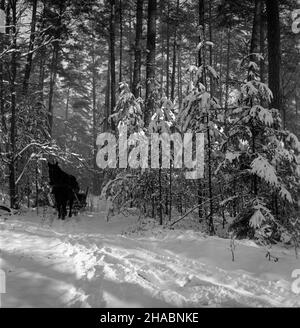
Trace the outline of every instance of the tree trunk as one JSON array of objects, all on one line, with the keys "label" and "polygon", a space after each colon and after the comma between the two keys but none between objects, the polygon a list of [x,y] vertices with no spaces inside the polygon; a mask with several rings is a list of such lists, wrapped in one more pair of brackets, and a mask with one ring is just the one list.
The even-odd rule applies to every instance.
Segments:
[{"label": "tree trunk", "polygon": [[220,67],[219,72],[219,86],[220,84],[219,91],[219,97],[220,107],[223,108],[223,85],[222,81],[223,75],[223,69],[222,71],[223,65],[223,31],[221,33],[220,48],[220,52],[219,63]]},{"label": "tree trunk", "polygon": [[140,87],[139,87],[141,76],[141,42],[142,34],[143,12],[143,0],[137,0],[136,13],[136,28],[135,45],[135,49],[134,70],[133,75],[132,92],[136,98],[140,96],[140,91],[139,93]]},{"label": "tree trunk", "polygon": [[68,123],[69,115],[69,109],[70,93],[70,87],[68,87],[67,94],[66,104],[65,115],[65,122]]},{"label": "tree trunk", "polygon": [[5,32],[8,36],[10,33],[10,28],[11,18],[10,14],[11,8],[11,2],[9,1],[7,2],[6,11],[6,30]]},{"label": "tree trunk", "polygon": [[154,100],[155,94],[154,96],[155,90],[155,69],[156,41],[156,16],[157,0],[148,0],[148,11],[147,34],[147,50],[146,73],[146,106],[144,114],[144,118],[145,126],[148,126],[150,120],[151,114],[154,108],[155,98]]},{"label": "tree trunk", "polygon": [[36,202],[36,214],[39,215],[39,196],[38,179],[38,162],[36,162],[35,173],[35,182],[36,196],[35,194],[36,198],[35,200]]},{"label": "tree trunk", "polygon": [[[199,44],[202,40],[203,42],[202,37],[204,38],[204,34],[205,28],[204,23],[204,0],[199,0],[198,3],[198,23],[199,33],[201,28],[201,32],[199,35]],[[198,210],[198,212],[199,222],[203,215],[203,205],[202,207],[203,199],[203,184],[201,180],[199,178],[197,185],[197,192],[198,206],[199,204]],[[203,63],[204,65],[204,52],[199,49],[197,56],[198,60],[197,64],[199,68]],[[205,84],[205,82],[203,79],[203,73],[199,81],[200,82]]]},{"label": "tree trunk", "polygon": [[[261,12],[260,31],[260,52],[264,58],[265,55],[265,42],[266,30],[264,12],[264,1],[261,6]],[[265,83],[265,61],[266,60],[262,59],[260,61],[260,76],[261,82]]]},{"label": "tree trunk", "polygon": [[[5,116],[4,105],[4,85],[3,81],[4,77],[3,62],[1,57],[0,59],[0,106],[1,124],[2,128],[5,135],[7,135],[7,128]],[[0,53],[2,53],[4,49],[5,38],[5,34],[4,33],[0,33]],[[0,9],[4,11],[5,9],[5,0],[1,0],[0,7]]]},{"label": "tree trunk", "polygon": [[59,46],[58,41],[55,41],[53,50],[52,55],[52,59],[50,75],[49,97],[48,109],[49,121],[49,132],[50,136],[52,136],[53,130],[53,118],[54,120],[53,113],[53,105],[54,89],[56,81],[57,71],[58,58]]},{"label": "tree trunk", "polygon": [[270,105],[270,108],[275,108],[282,111],[283,117],[283,125],[285,126],[286,121],[285,114],[284,106],[281,106],[281,86],[280,82],[281,60],[280,32],[279,6],[279,0],[266,0],[267,20],[267,28],[268,50],[268,59],[269,63],[268,68],[268,73],[269,87],[273,94],[273,98]]},{"label": "tree trunk", "polygon": [[[64,133],[65,137],[67,134],[68,119],[69,115],[69,110],[70,94],[70,87],[68,87],[67,94],[66,104],[65,113],[64,131]],[[65,151],[67,148],[67,138],[65,138]]]},{"label": "tree trunk", "polygon": [[132,43],[132,33],[133,35],[132,28],[132,19],[131,9],[129,9],[129,15],[130,19],[129,24],[128,38],[129,42],[129,47],[128,52],[129,62],[128,67],[129,65],[129,86],[132,91],[133,79],[133,67],[134,55],[134,51]]},{"label": "tree trunk", "polygon": [[[173,63],[171,79],[171,101],[174,101],[175,97],[175,90],[176,72],[176,61],[177,43],[177,24],[179,24],[175,21],[174,37],[173,46]],[[178,17],[179,9],[179,0],[177,0],[176,13],[176,18]]]},{"label": "tree trunk", "polygon": [[[116,83],[115,62],[115,0],[110,0],[110,25],[109,34],[110,40],[109,44],[110,58],[110,83],[111,81],[110,90],[110,114],[112,114],[114,110],[116,102]],[[113,131],[115,129],[114,124],[112,120],[110,126]]]},{"label": "tree trunk", "polygon": [[299,103],[299,96],[296,90],[295,96],[295,100],[296,114],[296,119],[298,122],[298,117]]},{"label": "tree trunk", "polygon": [[35,38],[36,20],[37,4],[37,0],[33,0],[32,15],[31,24],[31,28],[29,44],[28,51],[27,59],[25,69],[25,71],[23,83],[23,94],[27,93],[30,76],[32,65],[33,51]]},{"label": "tree trunk", "polygon": [[99,177],[97,173],[98,169],[96,161],[97,151],[96,138],[97,140],[97,113],[96,92],[96,74],[95,53],[93,48],[92,57],[92,66],[93,64],[92,71],[92,107],[93,127],[93,167],[94,171],[93,175],[93,195],[97,195],[99,191],[98,180]]},{"label": "tree trunk", "polygon": [[215,234],[215,230],[213,220],[213,200],[212,181],[212,170],[211,151],[211,144],[210,129],[208,124],[207,126],[207,135],[208,159],[208,182],[209,202],[210,207],[209,218],[209,231],[211,235],[214,235]]},{"label": "tree trunk", "polygon": [[179,107],[181,107],[182,99],[182,74],[181,70],[182,66],[181,61],[181,40],[179,40],[178,51],[178,74],[177,72],[178,80],[178,99]]},{"label": "tree trunk", "polygon": [[162,225],[163,223],[163,216],[162,199],[162,182],[161,175],[162,171],[161,166],[160,164],[159,171],[159,201],[158,207],[159,213],[159,224]]},{"label": "tree trunk", "polygon": [[169,176],[169,221],[171,221],[172,217],[172,212],[173,200],[172,187],[173,189],[172,182],[172,159],[170,159],[170,163]]},{"label": "tree trunk", "polygon": [[160,33],[160,40],[161,54],[161,58],[160,77],[160,85],[161,95],[165,94],[164,93],[164,68],[165,70],[164,64],[165,66],[164,59],[165,52],[164,41],[164,34],[163,36],[164,28],[163,20],[164,10],[164,1],[162,0],[160,0],[159,5],[159,9],[160,25],[160,29],[159,27]]},{"label": "tree trunk", "polygon": [[119,58],[119,82],[122,82],[122,67],[123,49],[123,9],[122,0],[120,0],[119,3],[119,12],[120,36],[120,41]]},{"label": "tree trunk", "polygon": [[[252,54],[259,52],[260,42],[260,33],[262,5],[262,0],[255,0],[254,18],[253,22],[252,35],[250,49],[250,61],[254,63],[258,63],[258,58]],[[254,119],[250,119],[250,126],[252,133],[252,154],[256,154],[256,135],[257,137],[256,125]],[[258,192],[258,184],[257,177],[254,173],[252,181],[254,195],[257,196]],[[256,76],[256,73],[252,64],[249,68],[248,77],[248,81],[254,80]],[[252,100],[249,104],[251,108],[253,105]]]},{"label": "tree trunk", "polygon": [[228,29],[227,36],[227,55],[226,72],[226,76],[225,95],[225,109],[224,114],[225,112],[224,119],[226,123],[226,116],[228,108],[229,100],[229,90],[230,64],[230,58],[231,44],[230,40],[231,36],[231,32],[229,27]]},{"label": "tree trunk", "polygon": [[44,101],[44,86],[45,68],[45,50],[46,49],[42,48],[40,54],[40,59],[39,76],[39,93],[40,91],[39,99],[42,105]]},{"label": "tree trunk", "polygon": [[[39,97],[40,105],[43,106],[44,100],[44,89],[45,71],[45,57],[46,50],[45,46],[41,46],[41,48],[39,51],[39,94],[40,92]],[[43,8],[42,18],[43,22],[44,22],[45,12],[46,12],[45,3],[44,6],[44,10]],[[41,29],[44,29],[44,23],[43,24],[42,22]]]},{"label": "tree trunk", "polygon": [[10,83],[11,97],[11,110],[10,143],[11,149],[10,153],[9,174],[10,199],[10,204],[11,208],[15,208],[17,204],[16,195],[17,197],[15,178],[15,169],[16,139],[16,119],[17,115],[16,110],[16,86],[17,64],[16,50],[17,48],[17,37],[16,33],[17,19],[17,0],[13,0],[15,1],[11,1],[12,19],[12,25],[11,29],[13,41],[13,49],[16,49],[12,52],[11,59],[11,79]]},{"label": "tree trunk", "polygon": [[[255,54],[259,53],[260,43],[260,32],[261,24],[262,0],[255,0],[254,18],[253,22],[252,31],[251,43],[250,48],[250,61],[253,62],[258,63],[258,61],[257,57],[252,54],[256,53]],[[248,80],[252,80],[255,79],[255,75],[256,73],[254,70],[252,66],[249,69],[249,73]]]},{"label": "tree trunk", "polygon": [[108,60],[107,80],[106,84],[105,101],[105,106],[104,130],[105,132],[108,131],[109,127],[108,120],[110,113],[110,76],[110,60]]},{"label": "tree trunk", "polygon": [[60,5],[58,17],[58,21],[55,35],[55,39],[56,39],[53,43],[53,47],[52,58],[50,76],[49,98],[48,108],[49,122],[49,130],[50,136],[52,136],[53,130],[53,123],[54,119],[53,110],[53,106],[54,90],[56,82],[58,66],[59,57],[60,43],[59,41],[61,37],[61,30],[63,13],[65,8],[65,4],[63,1]]},{"label": "tree trunk", "polygon": [[175,97],[175,89],[176,71],[176,47],[177,49],[176,40],[176,29],[175,27],[175,32],[173,44],[173,60],[172,65],[171,82],[171,97],[170,97],[172,102],[174,101]]},{"label": "tree trunk", "polygon": [[166,30],[167,36],[166,35],[167,40],[166,51],[167,52],[166,57],[167,55],[166,64],[166,97],[169,98],[169,94],[170,84],[169,86],[170,78],[169,74],[170,56],[170,47],[169,32],[170,28],[169,25],[170,7],[169,0],[166,1],[168,1],[167,14],[167,26]]},{"label": "tree trunk", "polygon": [[[210,0],[209,3],[209,41],[213,42],[213,38],[212,35],[213,35],[212,30],[212,5]],[[209,51],[209,64],[212,68],[213,66],[213,48],[214,47],[210,46]],[[214,77],[212,76],[210,76],[210,92],[212,98],[214,95]]]},{"label": "tree trunk", "polygon": [[[205,26],[204,13],[205,1],[203,0],[199,0],[198,5],[199,5],[198,10],[198,22],[199,28],[202,26],[203,35],[205,32]],[[198,66],[199,68],[202,64],[202,60],[204,59],[202,53],[201,49],[199,49],[198,54]],[[199,44],[202,40],[201,39],[201,35],[199,35]]]}]

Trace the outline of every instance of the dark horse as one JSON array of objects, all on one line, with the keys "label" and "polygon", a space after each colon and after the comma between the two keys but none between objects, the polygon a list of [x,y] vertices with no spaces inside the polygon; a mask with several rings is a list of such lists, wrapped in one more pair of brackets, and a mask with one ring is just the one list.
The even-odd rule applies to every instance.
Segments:
[{"label": "dark horse", "polygon": [[69,217],[73,216],[72,215],[72,209],[74,201],[79,190],[79,186],[75,177],[64,172],[58,165],[58,163],[52,164],[48,162],[50,186],[52,186],[52,192],[54,195],[55,201],[55,205],[58,211],[58,218],[64,220],[67,214],[67,206],[69,203]]}]

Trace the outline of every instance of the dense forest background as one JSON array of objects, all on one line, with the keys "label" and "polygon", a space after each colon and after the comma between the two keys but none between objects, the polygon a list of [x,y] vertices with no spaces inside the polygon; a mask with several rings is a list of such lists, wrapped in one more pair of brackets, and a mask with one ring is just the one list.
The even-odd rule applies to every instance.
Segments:
[{"label": "dense forest background", "polygon": [[[68,172],[76,175],[82,189],[90,188],[92,194],[109,196],[115,209],[136,205],[145,215],[156,217],[161,221],[172,220],[174,211],[182,215],[196,209],[200,220],[206,220],[209,232],[214,234],[214,219],[220,217],[225,221],[228,214],[236,219],[234,227],[242,235],[255,233],[251,228],[264,227],[264,231],[292,231],[299,223],[299,161],[300,142],[299,35],[292,31],[292,12],[298,7],[295,0],[250,0],[244,1],[222,0],[135,0],[88,0],[1,0],[0,103],[0,193],[9,197],[11,207],[15,208],[21,205],[36,206],[49,191],[46,164],[47,159],[57,159]],[[138,133],[188,131],[205,133],[205,177],[198,180],[185,180],[184,169],[174,168],[171,158],[170,169],[129,170],[99,169],[96,164],[98,134],[105,131],[117,132],[120,123],[127,123],[130,132]]]}]

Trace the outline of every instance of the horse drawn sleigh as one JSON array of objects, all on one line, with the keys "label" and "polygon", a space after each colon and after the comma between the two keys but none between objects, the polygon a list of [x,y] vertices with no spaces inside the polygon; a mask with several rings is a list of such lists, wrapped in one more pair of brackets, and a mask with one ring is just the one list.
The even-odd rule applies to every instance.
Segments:
[{"label": "horse drawn sleigh", "polygon": [[53,164],[48,161],[49,177],[49,183],[52,188],[52,192],[51,192],[54,197],[54,204],[58,212],[58,218],[64,220],[67,215],[67,208],[69,205],[69,212],[68,216],[72,217],[73,214],[76,215],[85,208],[87,204],[88,187],[85,193],[80,191],[79,185],[76,179],[73,175],[68,174],[62,170],[59,166],[57,162]]}]

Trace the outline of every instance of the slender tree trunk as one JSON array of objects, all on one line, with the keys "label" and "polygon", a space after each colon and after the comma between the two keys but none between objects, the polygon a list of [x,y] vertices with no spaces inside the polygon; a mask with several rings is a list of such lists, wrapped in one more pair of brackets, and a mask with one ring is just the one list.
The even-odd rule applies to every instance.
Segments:
[{"label": "slender tree trunk", "polygon": [[172,217],[172,210],[173,200],[172,187],[173,189],[172,182],[172,159],[170,159],[170,163],[169,176],[169,221],[171,221]]},{"label": "slender tree trunk", "polygon": [[295,99],[296,111],[296,120],[298,120],[298,116],[299,104],[299,96],[296,91],[295,95]]},{"label": "slender tree trunk", "polygon": [[23,83],[23,94],[27,93],[30,76],[32,65],[33,51],[35,38],[36,22],[37,4],[37,0],[33,0],[32,11],[31,28],[29,44],[28,51],[27,59],[25,69],[25,71]]},{"label": "slender tree trunk", "polygon": [[[262,5],[262,0],[255,0],[254,18],[253,23],[251,43],[250,50],[250,61],[254,63],[258,63],[258,58],[252,54],[259,52],[260,42],[260,33]],[[250,127],[252,132],[252,153],[255,154],[256,152],[256,138],[257,134],[255,120],[251,119],[250,123]],[[253,187],[253,192],[256,197],[258,193],[258,182],[257,177],[254,173],[252,181]],[[248,77],[248,81],[254,80],[256,76],[255,68],[251,65],[249,68]],[[253,105],[252,100],[250,104],[251,108]]]},{"label": "slender tree trunk", "polygon": [[56,81],[57,74],[58,56],[59,50],[59,46],[58,41],[55,41],[54,44],[52,55],[52,59],[50,75],[49,97],[48,109],[49,117],[49,132],[50,136],[52,136],[53,130],[53,122],[54,118],[53,111],[53,105],[54,89]]},{"label": "slender tree trunk", "polygon": [[[48,108],[49,120],[49,128],[50,136],[52,136],[53,130],[53,123],[54,119],[53,106],[54,90],[56,82],[58,67],[59,55],[60,45],[61,31],[62,19],[63,13],[65,9],[65,4],[63,1],[60,5],[58,17],[58,24],[55,37],[56,40],[53,43],[53,47],[52,58],[50,74],[49,98]],[[46,3],[45,1],[45,5],[46,7]]]},{"label": "slender tree trunk", "polygon": [[[66,106],[65,111],[65,115],[64,132],[65,137],[67,134],[68,119],[69,115],[69,109],[70,93],[70,87],[68,87],[67,93]],[[65,138],[65,149],[67,149],[67,138]]]},{"label": "slender tree trunk", "polygon": [[96,73],[95,54],[94,50],[93,48],[92,57],[92,66],[93,64],[92,71],[92,107],[93,127],[93,167],[94,171],[93,182],[93,195],[97,195],[99,191],[99,183],[98,179],[99,177],[97,173],[98,169],[96,161],[97,151],[96,138],[97,140],[97,113],[96,92]]},{"label": "slender tree trunk", "polygon": [[211,144],[210,129],[208,124],[207,129],[207,136],[208,156],[208,186],[209,198],[210,202],[209,203],[210,207],[209,218],[209,231],[211,235],[215,234],[215,232],[213,220],[213,200],[212,181],[212,170],[211,151]]},{"label": "slender tree trunk", "polygon": [[40,91],[39,97],[41,104],[42,105],[44,101],[44,86],[45,68],[45,49],[41,49],[40,57],[39,74],[39,93]]},{"label": "slender tree trunk", "polygon": [[147,35],[147,51],[146,74],[146,106],[144,114],[144,118],[145,126],[148,126],[150,120],[151,114],[154,108],[155,98],[154,100],[155,94],[154,96],[155,88],[155,73],[156,69],[155,65],[156,65],[155,61],[156,51],[156,18],[157,0],[148,0],[148,12]]},{"label": "slender tree trunk", "polygon": [[[286,123],[285,107],[281,103],[281,53],[280,30],[279,7],[279,0],[266,0],[267,22],[267,28],[268,50],[268,77],[269,87],[273,94],[273,98],[270,104],[270,108],[275,108],[282,111],[282,116],[283,126],[285,129]],[[274,192],[275,210],[275,216],[279,218],[278,198],[278,194]]]},{"label": "slender tree trunk", "polygon": [[[26,96],[28,92],[28,89],[30,78],[32,67],[32,62],[34,45],[35,37],[36,22],[37,4],[37,0],[33,0],[32,7],[32,11],[31,26],[29,42],[28,51],[25,67],[24,77],[23,82],[23,88],[22,90],[23,96]],[[16,165],[16,175],[19,175],[20,166],[24,168],[21,170],[25,169],[26,157],[30,156],[28,154],[24,156],[18,161],[18,165]]]},{"label": "slender tree trunk", "polygon": [[10,34],[10,30],[11,16],[10,14],[11,10],[11,2],[9,0],[7,1],[6,10],[6,29],[5,33],[8,35]]},{"label": "slender tree trunk", "polygon": [[167,55],[166,64],[166,94],[167,98],[169,98],[169,94],[170,84],[169,86],[170,78],[169,74],[170,58],[170,39],[169,41],[170,33],[169,19],[170,17],[170,6],[169,1],[171,0],[167,0],[167,17],[166,40],[167,44],[166,45],[166,53],[167,51],[166,57]]},{"label": "slender tree trunk", "polygon": [[[200,28],[202,25],[203,36],[205,32],[205,18],[204,20],[205,14],[204,16],[205,8],[204,10],[205,5],[205,1],[203,0],[198,0],[198,24]],[[198,54],[198,66],[199,68],[202,64],[202,59],[204,60],[201,49],[199,49]],[[201,42],[201,35],[199,35],[199,42]]]},{"label": "slender tree trunk", "polygon": [[38,162],[36,162],[35,173],[35,183],[36,197],[35,202],[36,200],[36,214],[39,215],[39,196],[38,179]]},{"label": "slender tree trunk", "polygon": [[161,93],[163,96],[164,90],[164,64],[165,66],[164,59],[165,52],[164,43],[164,38],[163,34],[164,30],[163,18],[164,12],[164,2],[165,1],[161,0],[159,2],[159,8],[160,26],[160,38],[161,54],[161,58],[160,77],[160,85]]},{"label": "slender tree trunk", "polygon": [[132,33],[133,35],[132,28],[132,16],[131,9],[129,9],[129,15],[130,19],[129,24],[129,31],[128,36],[129,50],[128,55],[129,53],[129,65],[128,63],[129,69],[129,86],[132,91],[133,80],[133,69],[134,53],[134,49],[132,39]]},{"label": "slender tree trunk", "polygon": [[[109,31],[110,39],[109,45],[110,47],[110,83],[111,81],[110,90],[111,94],[110,101],[110,114],[112,114],[114,110],[116,102],[116,82],[115,61],[115,0],[110,0],[110,33]],[[111,127],[113,131],[115,129],[114,125],[112,120],[111,122]]]},{"label": "slender tree trunk", "polygon": [[[204,14],[204,4],[205,6],[204,0],[199,0],[198,3],[198,25],[200,30],[201,28],[201,32],[198,39],[199,43],[202,41],[202,37],[204,38],[205,29]],[[198,206],[199,204],[198,211],[199,222],[203,215],[203,204],[202,206],[203,200],[203,195],[204,197],[203,190],[203,185],[204,185],[200,179],[199,178],[197,185],[197,190]],[[197,56],[197,61],[198,67],[199,67],[204,64],[205,58],[204,52],[199,49]],[[205,83],[204,78],[204,74],[201,75],[199,82],[206,84]]]},{"label": "slender tree trunk", "polygon": [[[40,105],[42,106],[44,102],[44,90],[45,70],[45,58],[46,50],[44,46],[41,46],[41,48],[39,51],[39,80],[38,78],[39,84],[39,97]],[[45,2],[43,1],[44,6],[42,16],[42,21],[44,22],[45,13],[46,11]],[[42,23],[41,28],[44,29],[44,23]],[[50,130],[49,126],[48,129],[49,130]]]},{"label": "slender tree trunk", "polygon": [[[212,4],[210,0],[209,3],[209,39],[212,43],[213,41],[212,24]],[[212,98],[214,95],[214,77],[210,76],[210,92]],[[212,68],[213,66],[213,48],[214,47],[210,46],[209,55],[209,64]]]},{"label": "slender tree trunk", "polygon": [[119,3],[119,12],[120,36],[120,41],[119,58],[120,61],[119,66],[119,82],[122,82],[122,67],[123,49],[123,9],[122,0],[120,0]]},{"label": "slender tree trunk", "polygon": [[[4,105],[4,81],[3,58],[2,56],[0,59],[0,106],[1,124],[2,128],[5,135],[7,135],[7,128],[5,116]],[[0,53],[2,53],[4,49],[5,38],[5,34],[4,33],[0,33]],[[0,7],[1,10],[5,11],[5,0],[1,0]]]},{"label": "slender tree trunk", "polygon": [[109,129],[108,119],[110,115],[110,85],[111,87],[110,78],[110,60],[108,60],[107,80],[106,84],[105,101],[105,118],[104,127],[104,131],[108,131]]},{"label": "slender tree trunk", "polygon": [[168,215],[169,211],[168,193],[166,191],[165,196],[165,215]]},{"label": "slender tree trunk", "polygon": [[219,93],[219,97],[220,107],[223,108],[223,85],[222,81],[223,75],[223,37],[224,35],[222,30],[221,34],[220,47],[220,52],[219,63],[220,67],[219,72],[219,81],[220,86]]},{"label": "slender tree trunk", "polygon": [[178,51],[178,72],[177,77],[178,75],[178,97],[179,107],[181,107],[182,99],[182,75],[181,68],[182,70],[181,57],[181,40],[179,40]]},{"label": "slender tree trunk", "polygon": [[176,72],[176,51],[177,47],[176,40],[176,29],[175,27],[175,32],[173,44],[173,60],[172,65],[171,82],[171,101],[174,101],[175,97],[175,90]]},{"label": "slender tree trunk", "polygon": [[10,1],[11,5],[12,17],[12,26],[11,28],[13,41],[13,48],[16,49],[12,52],[11,59],[11,88],[10,86],[11,94],[11,112],[10,141],[11,149],[10,154],[9,175],[10,197],[10,204],[11,208],[15,208],[17,204],[17,197],[15,177],[15,169],[16,139],[16,119],[17,115],[16,110],[16,86],[17,64],[16,50],[17,48],[17,37],[16,33],[17,19],[17,0],[12,0],[14,1]]},{"label": "slender tree trunk", "polygon": [[[262,2],[261,8],[261,12],[260,31],[260,52],[264,58],[265,55],[265,45],[266,29],[264,11],[264,2]],[[260,61],[260,76],[261,82],[265,83],[265,61],[266,60],[262,59]]]},{"label": "slender tree trunk", "polygon": [[269,62],[268,69],[268,73],[269,87],[273,94],[273,98],[270,105],[271,108],[275,108],[282,111],[283,117],[283,125],[285,126],[286,122],[284,106],[281,106],[281,85],[280,81],[281,77],[280,75],[281,69],[281,56],[280,33],[279,5],[279,0],[266,0],[267,20],[268,57]]},{"label": "slender tree trunk", "polygon": [[[173,49],[173,63],[171,79],[171,100],[174,101],[175,97],[175,90],[176,72],[176,63],[177,41],[177,22],[175,22],[174,34]],[[176,18],[178,17],[179,9],[179,0],[177,0],[176,13]]]},{"label": "slender tree trunk", "polygon": [[65,113],[65,121],[67,124],[69,117],[69,109],[70,93],[70,87],[68,87],[67,94],[66,106]]},{"label": "slender tree trunk", "polygon": [[[8,127],[8,123],[6,117],[5,104],[5,100],[7,96],[5,90],[4,81],[5,75],[4,77],[4,72],[3,57],[1,57],[0,60],[0,113],[1,117],[0,130],[2,126],[2,132],[3,130],[5,136],[8,136],[9,132]],[[4,47],[6,43],[6,41],[9,37],[9,29],[7,28],[3,32],[5,33],[0,33],[0,53],[4,52]],[[3,23],[7,25],[7,22],[9,22],[10,18],[9,11],[10,11],[10,7],[9,3],[7,4],[6,21],[6,22]],[[8,141],[6,141],[4,146],[6,154],[10,154],[10,145]],[[5,1],[1,0],[1,8],[5,13]],[[2,151],[1,146],[0,147],[0,151]]]},{"label": "slender tree trunk", "polygon": [[[214,215],[213,208],[213,197],[212,174],[212,160],[211,155],[212,151],[211,147],[210,124],[210,113],[206,113],[207,123],[207,149],[208,159],[207,163],[208,169],[208,186],[209,208],[208,225],[210,234],[212,235],[215,234],[214,224],[213,219]],[[202,33],[200,33],[200,37],[199,42],[204,41],[204,43],[206,39],[205,26],[205,0],[199,0],[199,25],[202,26]],[[203,51],[199,51],[199,57],[198,62],[205,67],[206,63],[206,49],[207,48],[203,47]],[[203,70],[202,83],[207,87],[207,81],[206,77],[205,70]]]},{"label": "slender tree trunk", "polygon": [[[254,18],[253,22],[252,33],[250,49],[250,61],[255,63],[259,63],[257,57],[252,54],[257,53],[259,52],[260,40],[261,17],[262,7],[262,0],[255,0]],[[248,80],[253,80],[255,77],[255,72],[252,66],[249,69],[249,73]]]},{"label": "slender tree trunk", "polygon": [[159,207],[158,206],[159,210],[159,224],[162,225],[163,223],[163,216],[162,199],[162,183],[161,179],[162,171],[161,166],[160,164],[159,171],[159,205],[158,203]]},{"label": "slender tree trunk", "polygon": [[[227,135],[228,127],[228,122],[227,118],[229,103],[229,96],[230,88],[229,90],[230,69],[230,65],[231,43],[231,28],[229,27],[228,26],[227,31],[226,35],[224,30],[224,44],[226,44],[226,60],[224,63],[225,65],[226,63],[225,81],[225,96],[224,98],[223,96],[223,85],[221,77],[222,71],[220,73],[220,96],[221,108],[223,108],[223,104],[224,104],[224,130]],[[222,58],[220,66],[221,65],[223,64],[223,60]],[[222,52],[223,48],[221,48],[221,54],[222,56]],[[226,144],[225,147],[224,151],[226,151]],[[223,33],[222,35],[222,41],[223,39]],[[224,101],[223,103],[223,97]]]},{"label": "slender tree trunk", "polygon": [[29,176],[27,179],[26,187],[27,186],[26,190],[27,194],[27,207],[30,208],[30,192],[31,190],[29,180]]},{"label": "slender tree trunk", "polygon": [[143,0],[137,0],[136,15],[136,28],[135,47],[135,51],[134,70],[133,75],[132,92],[136,98],[141,95],[140,94],[139,89],[140,91],[139,83],[140,85],[141,73],[141,42],[142,34],[143,12]]},{"label": "slender tree trunk", "polygon": [[[226,77],[225,96],[225,119],[227,113],[229,102],[229,90],[230,64],[230,60],[231,44],[230,40],[231,36],[231,32],[229,27],[228,29],[227,36],[227,54],[226,73]],[[225,121],[226,123],[226,120]]]}]

